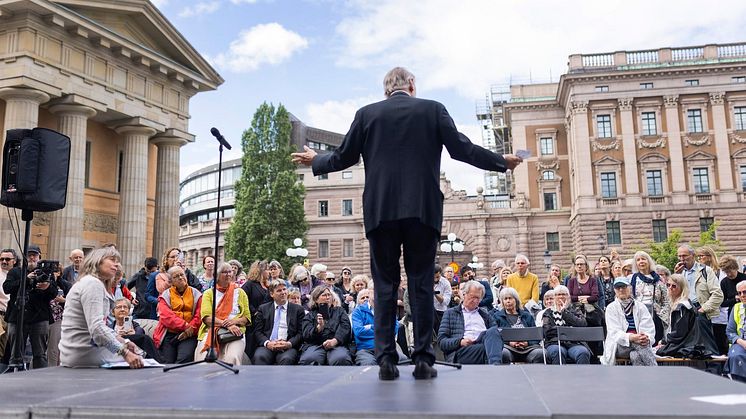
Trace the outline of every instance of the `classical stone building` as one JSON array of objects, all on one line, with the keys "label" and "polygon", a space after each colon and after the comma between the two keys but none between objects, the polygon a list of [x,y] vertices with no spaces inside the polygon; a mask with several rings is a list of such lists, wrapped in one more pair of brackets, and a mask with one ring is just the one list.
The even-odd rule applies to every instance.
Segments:
[{"label": "classical stone building", "polygon": [[[167,246],[176,245],[178,238],[179,148],[195,139],[188,131],[189,99],[199,92],[215,89],[224,81],[148,0],[53,1],[20,0],[2,2],[0,11],[0,132],[13,128],[46,127],[60,131],[71,138],[71,156],[66,207],[58,212],[34,214],[32,241],[41,246],[45,258],[65,260],[72,249],[79,247],[85,250],[113,241],[122,253],[125,272],[130,273],[139,268],[145,255],[160,255]],[[3,215],[0,230],[3,246],[14,246],[7,216]]]}]

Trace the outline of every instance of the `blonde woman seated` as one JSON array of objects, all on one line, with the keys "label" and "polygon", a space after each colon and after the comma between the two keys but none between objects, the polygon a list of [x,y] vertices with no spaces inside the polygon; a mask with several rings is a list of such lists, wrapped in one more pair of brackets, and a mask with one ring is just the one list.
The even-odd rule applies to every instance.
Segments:
[{"label": "blonde woman seated", "polygon": [[633,365],[653,366],[657,365],[651,343],[655,336],[655,326],[651,315],[646,305],[632,297],[630,282],[625,276],[614,279],[615,300],[608,305],[605,314],[607,329],[607,336],[605,342],[605,348],[601,361],[603,365],[614,365],[616,358],[628,358]]},{"label": "blonde woman seated", "polygon": [[219,338],[215,339],[215,349],[220,360],[235,365],[241,364],[246,342],[246,327],[251,321],[248,298],[245,292],[237,286],[233,278],[234,271],[229,263],[221,263],[217,270],[215,323],[211,325],[212,319],[213,290],[209,289],[205,291],[202,297],[200,316],[202,320],[198,335],[198,341],[195,353],[195,360],[203,360],[212,343],[212,333],[220,333],[221,329],[227,329],[231,334],[241,338],[227,342],[221,343]]}]

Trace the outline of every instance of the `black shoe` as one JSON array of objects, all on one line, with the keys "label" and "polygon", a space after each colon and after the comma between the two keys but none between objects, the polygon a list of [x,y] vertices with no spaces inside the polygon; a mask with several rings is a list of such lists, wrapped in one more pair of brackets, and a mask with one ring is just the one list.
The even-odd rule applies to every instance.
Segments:
[{"label": "black shoe", "polygon": [[435,368],[424,361],[417,361],[414,368],[413,375],[415,379],[429,379],[437,377],[438,373]]},{"label": "black shoe", "polygon": [[379,368],[379,379],[386,381],[393,380],[399,377],[399,372],[398,368],[395,363],[387,359],[382,361]]}]

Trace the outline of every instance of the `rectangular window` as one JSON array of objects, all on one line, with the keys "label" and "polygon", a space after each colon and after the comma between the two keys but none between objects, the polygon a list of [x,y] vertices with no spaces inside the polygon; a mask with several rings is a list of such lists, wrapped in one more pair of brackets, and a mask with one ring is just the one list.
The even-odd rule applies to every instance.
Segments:
[{"label": "rectangular window", "polygon": [[352,199],[344,199],[346,200],[342,200],[342,215],[345,216],[352,216],[353,212]]},{"label": "rectangular window", "polygon": [[557,208],[557,196],[555,192],[546,192],[543,194],[544,202],[544,209],[547,211],[552,210],[556,210]]},{"label": "rectangular window", "polygon": [[692,133],[699,133],[703,132],[702,113],[701,109],[691,109],[687,111],[687,132]]},{"label": "rectangular window", "polygon": [[350,257],[354,257],[353,250],[353,239],[344,239],[343,242],[343,257],[349,258]]},{"label": "rectangular window", "polygon": [[92,144],[90,141],[86,141],[85,150],[85,184],[84,182],[85,187],[90,187],[90,179],[91,157],[91,152]]},{"label": "rectangular window", "polygon": [[616,173],[614,172],[601,172],[601,186],[602,198],[616,198],[617,194]]},{"label": "rectangular window", "polygon": [[321,200],[323,201],[319,201],[319,209],[318,211],[319,217],[327,217],[329,213],[329,204],[327,200]]},{"label": "rectangular window", "polygon": [[736,77],[732,77],[732,82],[735,83],[746,83],[746,76],[734,76]]},{"label": "rectangular window", "polygon": [[298,174],[298,181],[303,182],[304,180],[304,174]]},{"label": "rectangular window", "polygon": [[560,238],[558,232],[547,232],[546,235],[546,247],[548,251],[560,251]]},{"label": "rectangular window", "polygon": [[596,86],[595,88],[595,92],[607,92],[609,91],[609,87],[608,85],[605,85],[601,86]]},{"label": "rectangular window", "polygon": [[693,79],[689,80],[685,80],[685,85],[688,86],[698,86],[699,84],[699,80],[697,79]]},{"label": "rectangular window", "polygon": [[611,115],[597,115],[596,119],[597,123],[597,134],[598,138],[609,138],[612,136],[611,121]]},{"label": "rectangular window", "polygon": [[653,240],[654,242],[658,243],[666,241],[667,237],[667,225],[666,220],[652,220]]},{"label": "rectangular window", "polygon": [[693,180],[695,192],[697,194],[706,194],[710,193],[709,178],[708,172],[708,168],[693,168]]},{"label": "rectangular window", "polygon": [[540,138],[540,149],[541,155],[550,155],[554,154],[553,145],[553,138],[549,137],[545,138]]},{"label": "rectangular window", "polygon": [[643,112],[641,116],[642,116],[642,135],[650,136],[657,135],[656,116],[655,112]]},{"label": "rectangular window", "polygon": [[740,175],[741,181],[742,191],[746,192],[746,165],[742,165],[741,167],[740,165]]},{"label": "rectangular window", "polygon": [[741,130],[746,130],[746,107],[734,107],[734,115],[735,129],[740,131]]},{"label": "rectangular window", "polygon": [[320,174],[322,175],[318,175],[317,178],[319,180],[328,180],[328,174]]},{"label": "rectangular window", "polygon": [[[714,223],[714,218],[712,217],[703,217],[699,219],[700,227],[700,232],[707,232]],[[714,234],[713,235],[712,239],[715,239]]]},{"label": "rectangular window", "polygon": [[621,245],[621,236],[620,225],[619,221],[607,221],[606,224],[607,241],[607,245]]},{"label": "rectangular window", "polygon": [[118,161],[117,182],[117,193],[120,193],[121,191],[123,173],[124,163],[124,153],[120,150],[118,157]]},{"label": "rectangular window", "polygon": [[663,196],[663,190],[662,175],[661,170],[646,170],[647,190],[647,194],[652,197],[659,196]]},{"label": "rectangular window", "polygon": [[342,174],[342,179],[352,179],[352,171],[343,171]]},{"label": "rectangular window", "polygon": [[328,240],[319,240],[318,243],[319,247],[318,248],[318,257],[321,258],[328,258],[329,256],[329,244]]},{"label": "rectangular window", "polygon": [[643,82],[645,83],[640,83],[640,89],[653,89],[653,83],[651,82]]}]

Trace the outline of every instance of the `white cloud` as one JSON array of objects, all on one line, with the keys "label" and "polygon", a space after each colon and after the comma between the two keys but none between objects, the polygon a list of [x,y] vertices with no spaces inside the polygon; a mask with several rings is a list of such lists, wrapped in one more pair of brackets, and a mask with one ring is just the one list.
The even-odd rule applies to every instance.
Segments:
[{"label": "white cloud", "polygon": [[220,1],[211,1],[209,2],[200,2],[192,6],[188,6],[183,9],[179,12],[179,17],[183,18],[187,18],[207,14],[213,13],[220,8]]},{"label": "white cloud", "polygon": [[242,4],[254,4],[258,2],[258,0],[230,0],[231,2],[232,3],[237,5]]},{"label": "white cloud", "polygon": [[237,72],[247,72],[255,70],[264,64],[277,65],[287,60],[295,53],[308,47],[308,41],[297,33],[286,29],[278,23],[258,24],[247,30],[242,31],[237,39],[231,42],[228,52],[219,54],[210,60],[218,66]]},{"label": "white cloud", "polygon": [[350,99],[340,101],[330,100],[320,103],[311,103],[306,106],[306,112],[307,118],[303,121],[308,125],[317,128],[323,129],[343,134],[347,132],[354,117],[356,111],[363,106],[383,99],[383,95],[379,96],[369,96]]},{"label": "white cloud", "polygon": [[[449,155],[445,147],[442,152],[441,163],[441,171],[445,172],[447,177],[451,182],[451,187],[455,190],[466,190],[468,194],[475,195],[477,186],[484,186],[484,171],[462,162],[452,159]],[[481,146],[483,144],[481,134],[482,130],[480,126],[475,124],[457,124],[458,130],[463,133],[474,143]]]},{"label": "white cloud", "polygon": [[555,82],[566,69],[567,58],[570,54],[731,42],[744,38],[743,20],[746,16],[746,2],[731,0],[718,2],[716,7],[703,7],[701,2],[694,0],[680,0],[673,8],[669,3],[638,0],[597,2],[542,2],[478,0],[463,2],[448,0],[422,0],[415,2],[403,2],[395,0],[358,0],[349,4],[350,14],[339,23],[336,30],[343,39],[337,65],[364,69],[376,66],[388,68],[398,65],[409,67],[418,77],[420,90],[455,89],[466,98],[481,97],[489,86],[497,83],[518,82],[547,81],[551,72]]},{"label": "white cloud", "polygon": [[158,8],[161,8],[168,4],[169,0],[151,0],[151,4],[152,2],[154,6]]}]

